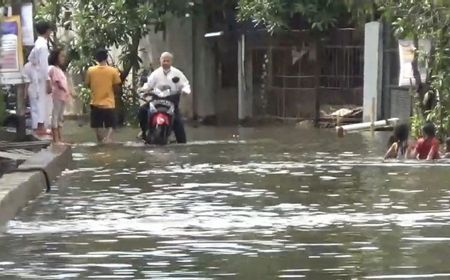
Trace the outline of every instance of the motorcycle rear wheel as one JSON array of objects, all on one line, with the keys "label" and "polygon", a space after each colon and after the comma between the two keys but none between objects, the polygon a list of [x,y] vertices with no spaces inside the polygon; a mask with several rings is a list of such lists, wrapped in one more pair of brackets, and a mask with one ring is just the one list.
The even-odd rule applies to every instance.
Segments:
[{"label": "motorcycle rear wheel", "polygon": [[147,135],[147,140],[145,141],[149,144],[162,145],[167,145],[168,143],[168,137],[167,132],[165,127],[155,127],[153,131],[149,131]]}]

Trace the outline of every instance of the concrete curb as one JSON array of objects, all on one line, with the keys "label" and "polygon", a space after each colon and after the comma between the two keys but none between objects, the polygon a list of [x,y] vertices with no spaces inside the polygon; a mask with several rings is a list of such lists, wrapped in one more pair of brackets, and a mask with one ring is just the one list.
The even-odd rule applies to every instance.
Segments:
[{"label": "concrete curb", "polygon": [[66,146],[52,146],[41,151],[26,161],[18,168],[19,172],[14,172],[9,174],[5,174],[0,180],[0,228],[4,226],[8,221],[14,218],[16,214],[32,200],[36,199],[40,194],[44,192],[47,187],[46,178],[43,172],[37,169],[43,169],[47,173],[49,182],[54,181],[63,171],[71,165],[72,161],[72,151],[70,147]]}]

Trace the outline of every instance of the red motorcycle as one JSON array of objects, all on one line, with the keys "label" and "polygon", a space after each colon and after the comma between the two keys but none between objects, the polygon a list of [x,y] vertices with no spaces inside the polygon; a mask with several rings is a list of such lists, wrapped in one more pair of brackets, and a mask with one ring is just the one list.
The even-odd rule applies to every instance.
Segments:
[{"label": "red motorcycle", "polygon": [[179,101],[180,95],[179,93],[173,93],[170,88],[160,89],[156,88],[148,94],[150,101],[148,104],[149,108],[148,113],[148,128],[145,141],[148,144],[164,145],[168,144],[173,128],[173,124],[176,106],[175,105]]}]

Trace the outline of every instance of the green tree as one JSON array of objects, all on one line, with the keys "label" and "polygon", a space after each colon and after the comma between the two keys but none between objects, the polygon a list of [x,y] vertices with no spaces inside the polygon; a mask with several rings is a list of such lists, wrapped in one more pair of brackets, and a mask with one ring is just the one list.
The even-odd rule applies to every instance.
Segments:
[{"label": "green tree", "polygon": [[[72,6],[72,2],[63,0],[52,0],[50,1],[46,1],[41,4],[40,5],[37,12],[36,19],[37,21],[43,20],[47,21],[53,24],[54,27],[60,28],[64,27],[64,15],[65,11],[69,11]],[[55,29],[52,43],[54,47],[55,46],[60,44],[58,40],[60,38],[55,34],[57,34]]]},{"label": "green tree", "polygon": [[[60,29],[71,29],[74,39],[65,47],[68,49],[70,62],[69,66],[72,71],[83,76],[88,67],[94,64],[93,58],[96,50],[100,48],[118,48],[121,54],[118,60],[113,63],[120,70],[123,83],[129,77],[130,72],[138,73],[142,62],[139,56],[139,46],[141,39],[152,32],[164,29],[166,20],[173,16],[185,16],[191,9],[189,2],[176,0],[92,0],[48,0],[39,10],[37,17],[51,22]],[[123,93],[119,101],[123,119],[124,109],[129,110],[129,114],[133,115],[138,102],[135,94],[134,94],[136,79],[132,79],[131,83],[132,87],[124,87]],[[55,44],[62,44],[56,36]],[[80,90],[85,94],[89,92],[85,90]]]},{"label": "green tree", "polygon": [[[143,0],[69,0],[51,0],[39,9],[38,17],[52,22],[58,27],[69,28],[67,21],[70,20],[70,24],[75,34],[75,40],[70,41],[71,69],[82,74],[93,63],[92,59],[96,49],[113,47],[120,48],[122,55],[117,63],[122,73],[122,78],[126,78],[132,69],[139,69],[141,61],[139,57],[139,43],[141,39],[151,32],[163,29],[166,20],[171,16],[177,16],[184,15],[190,8],[189,2],[184,2],[180,5],[180,1],[172,0],[157,0],[153,1]],[[71,18],[65,17],[66,11],[71,11]]]},{"label": "green tree", "polygon": [[[431,40],[432,46],[431,51],[427,53],[416,51],[414,61],[412,64],[415,82],[415,98],[416,102],[415,114],[413,118],[413,128],[416,135],[420,133],[420,128],[426,120],[433,122],[438,126],[440,136],[443,137],[449,134],[450,124],[450,36],[449,32],[450,20],[450,2],[447,0],[426,0],[420,1],[398,0],[380,0],[378,3],[386,18],[392,22],[395,33],[398,38],[411,38],[417,47],[419,39],[427,39]],[[426,81],[423,83],[420,77],[419,66],[420,63],[426,63],[428,71]]]},{"label": "green tree", "polygon": [[298,0],[294,1],[288,0],[240,0],[238,6],[240,19],[253,21],[256,25],[263,26],[270,31],[281,29],[297,28],[299,27],[291,24],[291,20],[296,17],[300,17],[307,22],[312,30],[322,32],[340,25],[348,26],[357,24],[358,19],[364,21],[368,18],[374,18],[376,9],[374,0]]},{"label": "green tree", "polygon": [[[328,39],[327,35],[330,30],[340,27],[357,27],[364,26],[360,23],[373,19],[377,16],[376,11],[375,0],[270,0],[240,0],[238,3],[239,14],[238,14],[240,21],[250,21],[260,28],[264,28],[271,33],[277,30],[304,29],[310,29],[311,33],[310,42],[317,54],[314,68],[315,77],[320,77],[323,53],[322,44]],[[319,79],[316,79],[315,117],[316,125],[320,119],[320,102]]]}]

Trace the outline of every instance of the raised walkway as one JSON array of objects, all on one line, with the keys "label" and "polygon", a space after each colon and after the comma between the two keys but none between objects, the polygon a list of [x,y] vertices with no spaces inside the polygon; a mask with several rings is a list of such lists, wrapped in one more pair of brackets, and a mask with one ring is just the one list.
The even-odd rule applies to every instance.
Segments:
[{"label": "raised walkway", "polygon": [[0,178],[0,229],[4,227],[8,221],[14,218],[17,213],[31,201],[35,199],[42,194],[49,190],[53,181],[66,169],[71,165],[72,159],[72,149],[68,146],[50,146],[32,155],[26,155],[25,161],[19,165],[16,169],[10,170]]}]

